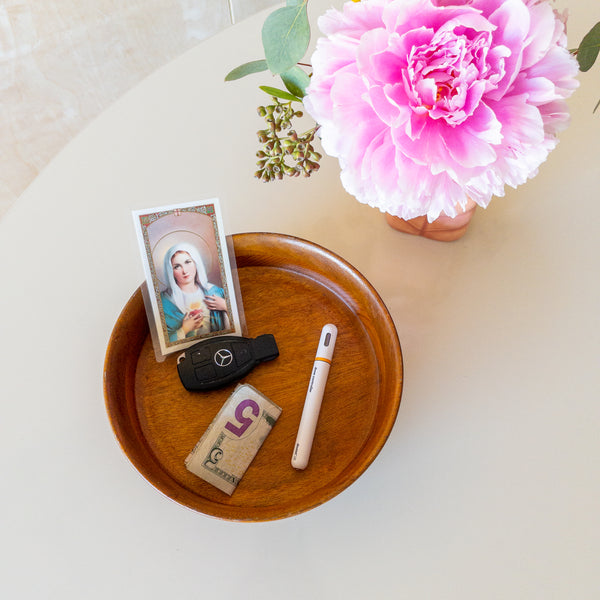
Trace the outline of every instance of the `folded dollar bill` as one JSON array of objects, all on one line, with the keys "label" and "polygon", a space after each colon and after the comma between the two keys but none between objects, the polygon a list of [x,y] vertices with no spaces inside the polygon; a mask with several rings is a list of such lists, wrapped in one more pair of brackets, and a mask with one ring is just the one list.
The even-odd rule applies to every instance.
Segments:
[{"label": "folded dollar bill", "polygon": [[232,494],[283,410],[253,387],[247,384],[237,386],[197,444],[185,461],[186,469],[228,494]]}]

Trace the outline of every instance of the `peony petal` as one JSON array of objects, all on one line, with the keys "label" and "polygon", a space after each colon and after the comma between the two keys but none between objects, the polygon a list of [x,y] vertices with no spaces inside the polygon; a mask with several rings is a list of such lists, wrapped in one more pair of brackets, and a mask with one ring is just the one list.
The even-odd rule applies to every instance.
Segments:
[{"label": "peony petal", "polygon": [[448,126],[429,119],[423,128],[420,136],[414,140],[406,136],[401,128],[396,128],[392,129],[392,139],[398,149],[407,157],[411,159],[417,164],[430,166],[433,172],[442,172],[447,165],[452,163],[449,153],[443,139],[444,130]]},{"label": "peony petal", "polygon": [[386,96],[383,88],[379,86],[374,86],[367,91],[370,102],[370,104],[377,116],[383,123],[389,127],[398,117],[398,109],[391,103],[389,101]]},{"label": "peony petal", "polygon": [[527,103],[534,105],[541,105],[552,101],[557,97],[556,88],[552,81],[544,77],[527,77],[527,73],[521,72],[516,80],[511,92],[512,95],[527,95]]},{"label": "peony petal", "polygon": [[444,138],[445,145],[452,159],[462,167],[469,169],[490,165],[496,160],[497,156],[493,146],[478,137],[465,127],[454,129],[451,134],[447,134]]},{"label": "peony petal", "polygon": [[490,22],[497,26],[494,36],[495,43],[507,47],[511,53],[504,61],[506,75],[490,95],[494,99],[499,99],[504,95],[515,79],[521,67],[524,42],[529,32],[530,20],[530,14],[525,4],[520,0],[505,0],[490,16]]},{"label": "peony petal", "polygon": [[531,16],[531,27],[526,39],[524,48],[522,68],[526,69],[540,61],[550,48],[554,37],[554,26],[556,19],[552,8],[548,2],[533,4],[529,9]]},{"label": "peony petal", "polygon": [[555,85],[557,89],[557,93],[564,98],[568,97],[579,86],[579,82],[575,78],[580,73],[576,59],[564,48],[558,47],[551,48],[541,61],[528,69],[527,73],[529,77],[544,77],[552,81]]},{"label": "peony petal", "polygon": [[434,30],[424,26],[420,26],[402,33],[403,34],[395,33],[389,35],[389,43],[390,51],[394,53],[401,63],[406,66],[407,62],[407,58],[410,54],[413,48],[426,45],[430,43],[434,34]]},{"label": "peony petal", "polygon": [[334,8],[328,9],[318,20],[318,26],[322,33],[328,36],[341,32],[347,35],[352,35],[358,39],[363,33],[381,25],[381,19],[384,8],[386,4],[386,0],[370,0],[370,6],[368,11],[364,11],[363,9],[349,2],[345,2],[342,13]]},{"label": "peony petal", "polygon": [[361,39],[357,50],[356,61],[359,73],[366,74],[376,82],[387,82],[399,79],[401,72],[397,61],[389,54],[388,49],[389,36],[384,28],[378,28],[369,31],[364,34]]},{"label": "peony petal", "polygon": [[472,135],[490,144],[497,145],[501,144],[503,140],[502,129],[502,124],[492,109],[484,103],[480,103],[471,118],[464,124],[464,128],[468,130]]}]

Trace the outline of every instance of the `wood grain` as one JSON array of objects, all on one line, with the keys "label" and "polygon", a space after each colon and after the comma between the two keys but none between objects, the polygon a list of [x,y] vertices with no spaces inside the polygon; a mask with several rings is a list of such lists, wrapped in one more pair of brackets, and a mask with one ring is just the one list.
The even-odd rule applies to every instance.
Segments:
[{"label": "wood grain", "polygon": [[[176,353],[160,364],[155,361],[140,290],[135,292],[116,323],[107,351],[104,378],[106,407],[117,438],[133,465],[157,488],[183,505],[219,518],[241,521],[262,521],[288,517],[310,509],[334,497],[360,476],[378,454],[393,427],[399,406],[403,381],[402,354],[393,321],[375,290],[353,267],[327,250],[298,238],[266,233],[251,233],[232,236],[249,337],[272,332],[277,341],[281,356],[274,361],[260,365],[243,379],[284,409],[281,416],[231,498],[186,470],[183,462],[236,385],[205,393],[187,392],[180,383],[176,369]],[[330,321],[338,327],[338,339],[308,469],[298,472],[290,466],[291,456],[321,328]]]}]

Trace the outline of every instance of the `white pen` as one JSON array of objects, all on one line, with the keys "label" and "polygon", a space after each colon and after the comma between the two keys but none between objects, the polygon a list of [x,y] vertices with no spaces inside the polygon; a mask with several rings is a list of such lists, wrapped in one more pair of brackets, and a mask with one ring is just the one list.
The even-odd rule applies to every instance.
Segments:
[{"label": "white pen", "polygon": [[337,336],[337,327],[332,324],[328,324],[323,327],[314,363],[297,436],[291,462],[292,466],[297,469],[305,469],[308,464],[324,392]]}]

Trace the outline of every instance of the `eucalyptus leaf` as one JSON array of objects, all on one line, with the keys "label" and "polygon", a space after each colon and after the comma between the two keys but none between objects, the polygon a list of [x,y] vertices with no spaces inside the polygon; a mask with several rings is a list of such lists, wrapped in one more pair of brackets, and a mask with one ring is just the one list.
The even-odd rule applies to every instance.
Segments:
[{"label": "eucalyptus leaf", "polygon": [[286,100],[293,101],[302,102],[301,98],[287,92],[274,87],[266,86],[258,86],[261,90],[272,96]]},{"label": "eucalyptus leaf", "polygon": [[306,93],[306,89],[310,82],[310,78],[307,73],[297,66],[295,66],[280,75],[283,82],[288,91],[299,98],[303,98]]},{"label": "eucalyptus leaf", "polygon": [[600,49],[600,21],[585,35],[577,51],[577,58],[581,72],[588,71],[594,64],[598,56]]},{"label": "eucalyptus leaf", "polygon": [[305,55],[310,39],[310,27],[306,8],[307,0],[303,0],[296,4],[278,9],[268,16],[262,28],[262,41],[266,59],[269,69],[275,74],[280,74],[292,68]]},{"label": "eucalyptus leaf", "polygon": [[265,59],[261,59],[245,63],[235,68],[227,74],[224,81],[231,81],[239,79],[247,75],[268,70],[268,66]]}]

